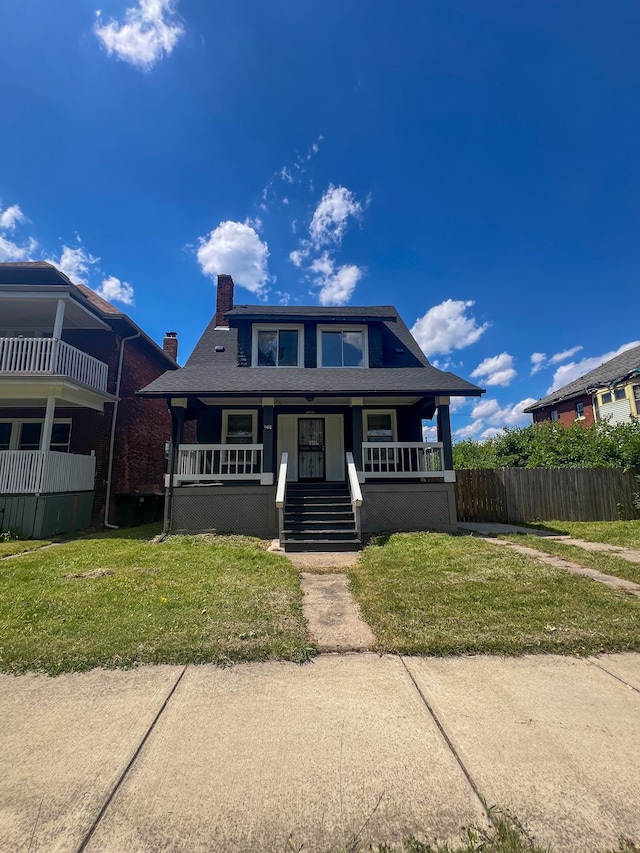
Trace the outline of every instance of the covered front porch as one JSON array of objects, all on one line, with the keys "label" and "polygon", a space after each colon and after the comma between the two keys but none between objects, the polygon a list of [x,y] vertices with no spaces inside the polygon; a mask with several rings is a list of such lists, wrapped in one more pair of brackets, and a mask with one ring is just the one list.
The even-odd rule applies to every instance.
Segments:
[{"label": "covered front porch", "polygon": [[[251,534],[267,538],[284,537],[289,486],[294,484],[311,500],[322,485],[324,493],[339,495],[341,485],[348,490],[357,535],[385,530],[456,529],[448,397],[416,398],[318,398],[304,399],[210,400],[171,399],[173,438],[167,478],[166,529],[173,531],[211,530]],[[437,441],[423,441],[424,424],[435,421]],[[197,443],[184,443],[185,425],[194,420]]]}]

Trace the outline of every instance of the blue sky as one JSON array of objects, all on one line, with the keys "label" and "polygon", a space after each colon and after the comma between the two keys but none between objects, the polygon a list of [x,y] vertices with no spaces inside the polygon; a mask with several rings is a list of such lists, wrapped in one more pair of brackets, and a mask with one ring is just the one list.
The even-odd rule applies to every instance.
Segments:
[{"label": "blue sky", "polygon": [[0,6],[0,76],[3,106],[0,139],[0,260],[47,259],[111,299],[158,341],[168,329],[178,331],[183,363],[215,309],[215,273],[232,273],[236,282],[236,303],[395,304],[433,362],[487,388],[485,397],[454,408],[452,422],[456,437],[487,437],[503,426],[529,423],[522,407],[640,340],[640,53],[637,48],[640,14],[638,0],[355,0],[219,2],[215,0],[26,0]]}]

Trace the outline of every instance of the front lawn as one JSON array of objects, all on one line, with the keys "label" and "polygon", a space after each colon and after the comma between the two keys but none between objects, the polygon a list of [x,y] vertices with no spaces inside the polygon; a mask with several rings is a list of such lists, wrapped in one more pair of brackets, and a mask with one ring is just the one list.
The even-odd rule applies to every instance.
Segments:
[{"label": "front lawn", "polygon": [[582,578],[474,537],[424,533],[415,533],[379,538],[363,552],[360,563],[350,571],[351,588],[365,618],[377,636],[379,650],[407,654],[446,655],[469,653],[521,654],[531,652],[587,654],[626,649],[640,650],[640,600]]},{"label": "front lawn", "polygon": [[585,567],[592,568],[604,573],[640,584],[640,563],[631,562],[612,553],[591,552],[579,546],[573,545],[560,541],[532,535],[511,534],[499,537],[578,564]]},{"label": "front lawn", "polygon": [[556,534],[567,534],[575,538],[636,549],[640,549],[640,520],[625,521],[579,522],[549,521],[534,526],[539,529],[547,530]]},{"label": "front lawn", "polygon": [[208,662],[227,664],[235,661],[276,659],[303,660],[308,654],[305,625],[302,617],[299,575],[287,559],[266,552],[259,541],[240,537],[171,537],[161,544],[151,544],[156,526],[97,535],[0,562],[0,670],[7,672],[42,671],[52,674],[102,667],[128,667],[138,663],[185,663]]},{"label": "front lawn", "polygon": [[20,540],[12,539],[4,540],[0,534],[0,558],[22,553],[43,547],[45,545],[51,544],[51,540]]}]

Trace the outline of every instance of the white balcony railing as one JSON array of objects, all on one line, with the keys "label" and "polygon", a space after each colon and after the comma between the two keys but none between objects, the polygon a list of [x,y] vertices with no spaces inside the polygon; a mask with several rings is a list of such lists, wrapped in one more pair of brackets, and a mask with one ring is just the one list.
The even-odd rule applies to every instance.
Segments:
[{"label": "white balcony railing", "polygon": [[62,375],[73,379],[95,389],[107,392],[108,365],[63,341],[52,338],[18,338],[0,338],[0,374],[33,375]]},{"label": "white balcony railing", "polygon": [[46,494],[94,490],[96,456],[89,456],[52,451],[0,450],[0,494]]},{"label": "white balcony railing", "polygon": [[177,469],[174,478],[174,484],[220,481],[225,480],[254,480],[262,478],[263,444],[253,444],[225,445],[219,444],[204,444],[200,445],[180,445],[178,449]]},{"label": "white balcony railing", "polygon": [[389,478],[444,477],[444,464],[443,445],[439,442],[426,443],[422,442],[388,442],[384,443],[372,442],[363,442],[362,446],[363,460],[363,471],[366,478]]}]

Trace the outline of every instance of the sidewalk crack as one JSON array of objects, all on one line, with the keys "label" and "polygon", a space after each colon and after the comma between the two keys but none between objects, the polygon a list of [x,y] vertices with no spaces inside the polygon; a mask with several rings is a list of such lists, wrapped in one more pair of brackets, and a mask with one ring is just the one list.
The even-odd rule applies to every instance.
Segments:
[{"label": "sidewalk crack", "polygon": [[494,826],[490,810],[485,799],[470,772],[467,768],[448,734],[406,663],[404,657],[400,656],[400,660],[427,710],[437,727],[479,802],[490,826]]},{"label": "sidewalk crack", "polygon": [[83,839],[80,845],[77,849],[76,853],[83,853],[87,846],[105,813],[136,761],[147,741],[182,679],[189,665],[185,665],[176,680],[158,711],[152,721],[135,751],[115,783],[92,824]]}]

